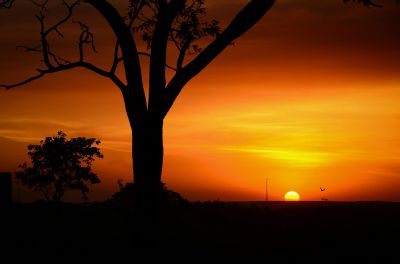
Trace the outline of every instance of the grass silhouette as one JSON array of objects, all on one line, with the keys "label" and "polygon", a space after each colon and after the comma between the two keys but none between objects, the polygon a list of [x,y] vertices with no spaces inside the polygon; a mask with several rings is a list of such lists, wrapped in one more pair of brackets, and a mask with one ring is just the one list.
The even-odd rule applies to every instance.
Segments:
[{"label": "grass silhouette", "polygon": [[117,207],[111,202],[87,204],[64,204],[57,206],[51,203],[38,202],[29,204],[15,204],[7,218],[8,222],[7,235],[7,252],[15,258],[31,256],[54,257],[61,260],[67,258],[77,259],[86,257],[94,260],[106,257],[120,257],[130,259],[134,256],[143,256],[155,250],[163,253],[151,257],[170,258],[207,258],[207,256],[232,257],[264,256],[269,258],[301,256],[307,258],[315,256],[371,258],[385,258],[397,256],[397,247],[396,240],[400,233],[400,203],[366,202],[298,202],[294,203],[280,202],[269,202],[268,205],[262,202],[235,203],[215,202],[199,202],[174,210],[163,210],[160,216],[162,220],[157,241],[146,247],[137,241],[132,227],[135,220],[131,211],[125,207]]}]

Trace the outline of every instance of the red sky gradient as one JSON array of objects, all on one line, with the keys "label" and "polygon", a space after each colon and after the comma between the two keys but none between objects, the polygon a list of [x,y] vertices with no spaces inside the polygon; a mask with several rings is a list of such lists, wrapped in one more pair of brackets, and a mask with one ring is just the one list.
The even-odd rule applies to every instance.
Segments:
[{"label": "red sky gradient", "polygon": [[[228,49],[204,71],[187,85],[165,120],[165,159],[163,180],[170,187],[192,200],[263,200],[265,196],[265,179],[269,180],[269,199],[282,200],[285,193],[291,190],[297,191],[303,200],[373,200],[400,201],[400,40],[400,6],[391,1],[382,1],[385,8],[369,8],[336,0],[315,1],[309,0],[280,0],[260,23]],[[50,76],[25,86],[6,91],[0,89],[0,171],[16,171],[18,164],[27,160],[26,146],[61,130],[72,136],[99,137],[106,159],[94,163],[103,184],[93,188],[89,198],[104,200],[117,190],[117,180],[122,178],[126,182],[131,180],[130,130],[119,90],[112,83],[85,70],[77,70]],[[32,74],[40,65],[40,57],[15,50],[16,45],[33,45],[37,42],[39,25],[34,17],[35,10],[24,1],[19,1],[13,10],[0,10],[0,82],[5,83],[20,80]],[[77,18],[85,12],[83,21],[94,27],[98,53],[89,57],[93,61],[108,68],[112,59],[113,42],[110,30],[95,12],[82,6]],[[209,14],[221,20],[223,26],[246,1],[220,1],[209,1]],[[76,56],[75,38],[79,28],[72,24],[63,31],[68,36],[64,43],[55,38],[56,44],[62,54],[72,57]],[[18,199],[29,199],[22,189]],[[320,185],[327,188],[323,195],[319,189]],[[144,72],[148,62],[143,59]],[[122,5],[125,1],[110,1]],[[61,9],[54,14],[61,14]]]}]

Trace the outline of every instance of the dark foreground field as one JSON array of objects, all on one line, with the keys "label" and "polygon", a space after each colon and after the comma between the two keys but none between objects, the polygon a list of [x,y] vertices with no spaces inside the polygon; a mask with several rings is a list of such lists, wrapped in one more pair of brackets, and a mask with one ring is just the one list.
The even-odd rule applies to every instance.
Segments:
[{"label": "dark foreground field", "polygon": [[181,208],[171,209],[162,213],[162,226],[157,232],[158,240],[149,242],[145,247],[138,245],[132,226],[134,220],[128,209],[107,203],[86,205],[68,204],[57,207],[43,203],[13,205],[11,212],[4,211],[2,231],[3,257],[10,255],[14,260],[22,258],[40,259],[57,263],[63,260],[90,260],[147,258],[152,259],[184,260],[188,263],[208,260],[244,258],[252,263],[261,258],[263,263],[270,259],[286,260],[307,258],[316,262],[325,262],[331,260],[365,259],[385,263],[389,260],[398,261],[400,254],[400,203],[364,202],[360,203],[312,202],[301,202],[289,203],[281,202],[227,203],[215,202],[213,203],[197,203]]}]

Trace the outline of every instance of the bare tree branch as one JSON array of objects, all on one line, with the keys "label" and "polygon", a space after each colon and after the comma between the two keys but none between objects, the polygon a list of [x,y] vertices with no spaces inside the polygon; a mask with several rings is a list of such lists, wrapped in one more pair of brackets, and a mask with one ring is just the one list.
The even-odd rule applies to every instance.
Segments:
[{"label": "bare tree branch", "polygon": [[59,31],[59,27],[71,18],[74,8],[79,4],[80,0],[75,1],[70,5],[64,0],[63,0],[63,4],[67,7],[67,13],[62,19],[52,26],[47,29],[45,27],[45,22],[44,24],[45,17],[44,13],[48,0],[42,3],[38,3],[34,1],[32,2],[38,6],[41,10],[37,16],[36,16],[40,23],[40,33],[43,57],[43,61],[47,68],[51,68],[56,67],[51,63],[50,56],[58,67],[61,65],[57,58],[50,50],[50,46],[47,40],[47,37],[50,33],[55,32],[60,36],[63,37],[63,34]]},{"label": "bare tree branch", "polygon": [[[138,50],[138,55],[150,58],[151,56],[151,54],[147,52],[139,52]],[[174,67],[168,64],[165,64],[165,67],[171,70],[176,71],[177,71],[177,68]],[[119,57],[117,60],[117,64],[123,61],[124,59],[123,57]]]},{"label": "bare tree branch", "polygon": [[46,7],[49,1],[50,0],[46,0],[42,3],[38,2],[34,0],[30,0],[30,2],[31,2],[36,6],[42,9],[42,11],[47,11],[47,8]]},{"label": "bare tree branch", "polygon": [[147,111],[147,103],[144,91],[140,61],[135,41],[132,36],[130,28],[125,23],[124,19],[115,8],[115,7],[105,0],[82,0],[85,2],[93,6],[104,18],[108,23],[112,29],[120,43],[121,51],[124,58],[125,76],[128,84],[127,87],[130,91],[124,93],[124,97],[129,95],[131,98],[132,104],[126,105],[128,107],[135,117],[143,117]]},{"label": "bare tree branch", "polygon": [[80,0],[78,0],[71,4],[71,5],[66,2],[68,1],[63,0],[63,4],[67,7],[68,11],[67,15],[62,19],[58,22],[49,28],[45,31],[44,30],[44,35],[46,36],[50,33],[54,31],[57,31],[59,27],[70,19],[73,13],[74,8],[80,3]]},{"label": "bare tree branch", "polygon": [[[151,58],[151,54],[150,53],[142,52],[138,52],[139,55]],[[165,64],[165,67],[171,70],[176,71],[177,71],[177,68],[173,68],[175,67],[168,65],[170,64]]]},{"label": "bare tree branch", "polygon": [[104,77],[108,78],[112,81],[121,89],[125,89],[126,85],[113,74],[98,67],[90,63],[79,61],[75,62],[58,66],[59,67],[54,67],[50,69],[38,69],[39,74],[26,79],[26,80],[16,83],[7,85],[1,84],[0,85],[2,87],[9,89],[27,84],[44,76],[50,74],[73,69],[78,68],[83,68],[87,69]]},{"label": "bare tree branch", "polygon": [[119,58],[119,53],[120,45],[118,39],[117,40],[115,44],[114,53],[113,62],[111,67],[110,72],[115,73],[116,70],[118,66],[119,62],[123,61],[123,58]]},{"label": "bare tree branch", "polygon": [[179,52],[182,50],[179,44],[174,35],[170,34],[172,35],[170,36],[172,41],[176,48]]},{"label": "bare tree branch", "polygon": [[[57,64],[58,65],[69,63],[70,63],[70,61],[53,53],[50,51],[48,51],[48,54]],[[31,47],[20,45],[21,46],[17,46],[17,51],[18,49],[22,49],[26,52],[31,52],[40,53],[44,52],[39,48],[33,47]]]},{"label": "bare tree branch", "polygon": [[[375,1],[369,0],[343,0],[343,2],[351,2],[349,1],[361,3],[367,6],[378,7],[383,7],[383,5],[377,4],[376,5]],[[396,0],[397,2],[400,0]]]},{"label": "bare tree branch", "polygon": [[169,83],[166,88],[166,99],[163,111],[163,118],[167,114],[180,92],[186,84],[188,82],[208,65],[228,46],[236,39],[246,32],[260,20],[274,4],[276,0],[252,0],[239,12],[225,30],[206,48],[191,62],[179,71],[176,74]]},{"label": "bare tree branch", "polygon": [[[128,14],[129,19],[128,26],[131,31],[134,23],[134,22],[146,4],[146,1],[140,1],[138,2],[134,2],[137,4],[131,6],[131,10]],[[117,39],[115,44],[114,53],[114,57],[110,72],[115,73],[116,70],[118,66],[119,62],[123,61],[123,59],[119,58],[119,54],[120,44],[118,39]]]},{"label": "bare tree branch", "polygon": [[16,0],[0,0],[0,8],[5,8],[10,9],[15,1]]},{"label": "bare tree branch", "polygon": [[128,26],[131,30],[135,21],[138,17],[142,10],[146,5],[147,2],[143,0],[135,3],[137,4],[133,6],[131,6],[131,10],[128,15],[129,19]]},{"label": "bare tree branch", "polygon": [[121,90],[126,89],[126,85],[116,76],[114,72],[108,72],[88,62],[84,62],[84,45],[86,44],[91,45],[91,48],[96,52],[94,41],[94,37],[87,25],[79,21],[75,22],[80,25],[82,32],[81,32],[78,44],[79,50],[79,61],[75,62],[71,62],[51,52],[47,37],[50,33],[55,32],[60,36],[63,36],[59,29],[59,28],[72,17],[73,9],[78,5],[80,0],[75,1],[74,3],[70,5],[64,0],[63,3],[68,9],[68,14],[55,24],[47,29],[45,27],[44,19],[45,21],[44,11],[49,0],[42,3],[35,2],[33,3],[42,9],[37,16],[40,24],[41,48],[24,46],[18,46],[17,49],[22,49],[27,52],[33,52],[42,53],[44,63],[47,69],[38,69],[39,74],[35,75],[17,83],[6,85],[2,84],[0,86],[9,89],[27,84],[40,78],[46,75],[76,68],[84,68],[96,73],[113,81]]},{"label": "bare tree branch", "polygon": [[165,88],[166,84],[165,75],[165,68],[167,57],[167,48],[170,30],[175,19],[178,14],[184,7],[186,3],[186,0],[172,0],[168,3],[164,0],[160,0],[156,2],[159,4],[159,12],[157,16],[157,22],[154,29],[153,38],[151,44],[150,72],[149,81],[149,111],[161,112],[165,97]]},{"label": "bare tree branch", "polygon": [[[145,6],[147,6],[151,8],[151,6],[148,1],[144,0],[140,1],[132,1],[131,4],[130,8],[131,8],[130,12],[128,14],[129,21],[127,24],[130,30],[133,30],[134,23],[136,19],[140,19],[139,14],[140,16],[141,12]],[[112,70],[117,68],[119,62],[123,61],[123,57],[119,57],[119,52],[120,44],[118,39],[117,39],[115,44],[114,59],[112,66]],[[153,12],[156,13],[156,9],[152,9]],[[139,51],[139,55],[144,55],[142,54],[141,54]]]},{"label": "bare tree branch", "polygon": [[40,73],[27,79],[17,83],[7,85],[3,84],[0,84],[0,86],[8,90],[12,88],[24,85],[40,78],[44,76],[45,74],[44,72],[40,72]]},{"label": "bare tree branch", "polygon": [[180,52],[177,61],[177,71],[183,70],[182,69],[183,63],[188,49],[189,49],[192,42],[189,38],[184,44],[180,50]]},{"label": "bare tree branch", "polygon": [[42,12],[42,10],[39,14],[39,15],[36,16],[40,23],[40,34],[41,40],[43,61],[45,65],[49,68],[52,68],[53,66],[50,61],[49,56],[49,47],[45,33],[44,16]]},{"label": "bare tree branch", "polygon": [[97,53],[95,46],[93,33],[89,30],[89,27],[80,21],[75,21],[76,24],[77,22],[80,26],[82,31],[80,35],[78,46],[79,46],[79,55],[80,61],[83,61],[84,59],[84,45],[86,44],[91,45],[92,50],[96,53]]}]

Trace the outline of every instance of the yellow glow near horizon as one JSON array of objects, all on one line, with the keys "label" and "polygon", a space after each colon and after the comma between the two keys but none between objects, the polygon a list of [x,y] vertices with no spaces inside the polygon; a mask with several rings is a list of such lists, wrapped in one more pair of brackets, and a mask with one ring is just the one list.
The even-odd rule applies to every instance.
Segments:
[{"label": "yellow glow near horizon", "polygon": [[223,150],[229,151],[244,152],[256,154],[267,158],[272,159],[279,161],[283,161],[289,164],[300,166],[315,166],[327,162],[329,154],[327,153],[312,151],[306,151],[290,149],[277,149],[255,148],[242,148],[223,148]]},{"label": "yellow glow near horizon", "polygon": [[284,197],[285,201],[298,201],[300,200],[300,196],[297,192],[293,191],[290,191],[286,193]]}]

